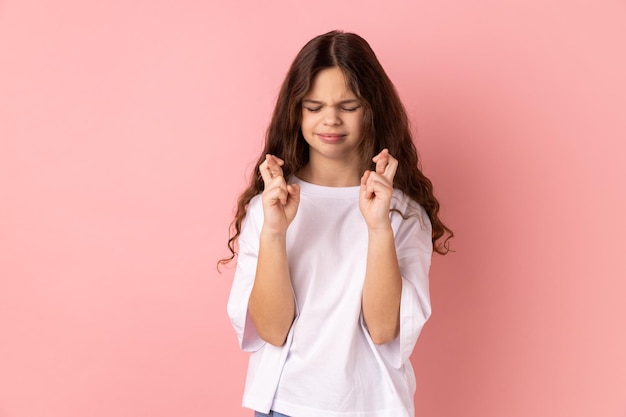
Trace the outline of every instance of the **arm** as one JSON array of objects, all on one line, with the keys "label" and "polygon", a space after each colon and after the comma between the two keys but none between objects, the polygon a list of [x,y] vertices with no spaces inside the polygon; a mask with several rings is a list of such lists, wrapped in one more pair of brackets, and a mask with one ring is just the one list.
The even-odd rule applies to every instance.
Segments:
[{"label": "arm", "polygon": [[395,248],[394,237],[389,216],[389,211],[393,189],[393,180],[397,167],[397,160],[388,154],[388,150],[384,150],[372,160],[376,163],[376,171],[366,171],[361,179],[360,208],[368,226],[369,237],[365,279],[362,298],[362,306],[363,316],[372,340],[377,344],[385,344],[395,339],[399,333],[400,317],[400,304],[402,289],[402,281]]},{"label": "arm", "polygon": [[299,202],[299,188],[295,185],[287,185],[283,176],[281,165],[283,161],[275,157],[268,155],[265,162],[259,168],[265,184],[265,189],[262,196],[264,216],[264,222],[260,235],[258,260],[256,274],[248,305],[248,311],[260,337],[269,343],[278,346],[284,344],[295,315],[295,304],[289,271],[286,249],[286,233],[288,226],[295,216]]},{"label": "arm", "polygon": [[388,230],[370,230],[368,247],[365,282],[363,290],[362,303],[363,316],[373,342],[377,344],[387,343],[395,339],[399,331],[399,322],[400,303],[402,288],[402,281],[397,260],[392,230],[390,225]]}]

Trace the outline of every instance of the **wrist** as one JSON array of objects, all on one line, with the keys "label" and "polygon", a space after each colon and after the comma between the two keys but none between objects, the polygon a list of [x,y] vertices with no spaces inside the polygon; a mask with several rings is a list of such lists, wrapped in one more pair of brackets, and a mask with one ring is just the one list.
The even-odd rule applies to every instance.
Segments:
[{"label": "wrist", "polygon": [[280,241],[286,241],[286,230],[280,230],[267,227],[263,226],[260,235],[261,240]]},{"label": "wrist", "polygon": [[393,239],[393,230],[390,223],[374,226],[368,226],[368,234],[370,238],[387,237],[391,236]]}]

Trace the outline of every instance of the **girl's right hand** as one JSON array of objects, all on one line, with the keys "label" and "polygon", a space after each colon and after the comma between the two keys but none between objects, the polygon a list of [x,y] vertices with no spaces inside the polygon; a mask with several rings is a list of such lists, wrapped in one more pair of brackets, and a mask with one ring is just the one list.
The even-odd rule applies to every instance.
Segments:
[{"label": "girl's right hand", "polygon": [[294,184],[286,184],[283,174],[282,165],[284,165],[284,161],[274,155],[266,154],[266,160],[258,167],[264,183],[264,190],[262,194],[262,199],[264,214],[264,223],[263,227],[266,232],[280,234],[284,234],[296,214],[300,199],[300,189],[298,185]]}]

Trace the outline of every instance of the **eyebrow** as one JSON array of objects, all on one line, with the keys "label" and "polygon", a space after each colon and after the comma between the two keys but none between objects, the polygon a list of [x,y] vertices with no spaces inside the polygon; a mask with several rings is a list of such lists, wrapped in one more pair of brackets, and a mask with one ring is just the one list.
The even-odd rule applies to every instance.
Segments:
[{"label": "eyebrow", "polygon": [[[358,99],[350,99],[346,100],[343,100],[337,103],[338,105],[351,104],[355,104],[360,103]],[[327,104],[323,102],[318,100],[309,99],[305,99],[301,102],[304,103],[317,104],[322,105]]]}]

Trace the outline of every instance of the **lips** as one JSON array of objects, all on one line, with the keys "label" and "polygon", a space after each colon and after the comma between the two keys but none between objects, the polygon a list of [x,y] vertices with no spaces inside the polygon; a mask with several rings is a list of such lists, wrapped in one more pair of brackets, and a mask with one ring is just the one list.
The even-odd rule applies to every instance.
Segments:
[{"label": "lips", "polygon": [[318,138],[322,141],[326,143],[336,143],[342,141],[346,136],[345,134],[327,133],[317,133]]}]

